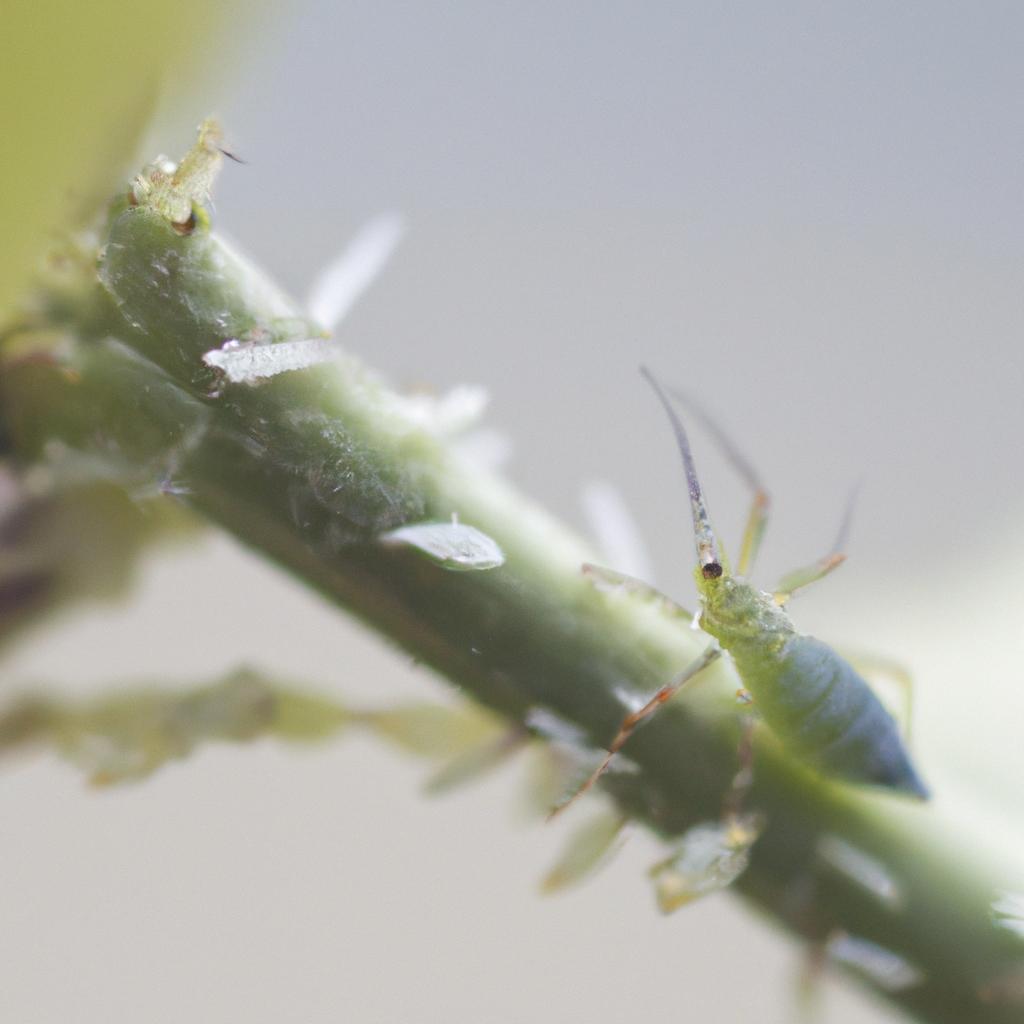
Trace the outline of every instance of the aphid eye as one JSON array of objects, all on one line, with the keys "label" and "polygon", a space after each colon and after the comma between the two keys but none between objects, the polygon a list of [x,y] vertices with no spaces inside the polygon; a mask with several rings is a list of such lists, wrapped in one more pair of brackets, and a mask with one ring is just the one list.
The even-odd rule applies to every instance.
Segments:
[{"label": "aphid eye", "polygon": [[712,561],[702,566],[702,575],[704,579],[716,579],[722,576],[723,572],[722,566],[718,562]]}]

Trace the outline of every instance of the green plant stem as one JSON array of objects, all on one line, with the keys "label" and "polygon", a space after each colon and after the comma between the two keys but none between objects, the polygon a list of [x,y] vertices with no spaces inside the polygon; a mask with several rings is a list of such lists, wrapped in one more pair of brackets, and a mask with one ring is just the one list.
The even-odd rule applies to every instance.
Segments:
[{"label": "green plant stem", "polygon": [[[24,460],[37,458],[53,436],[125,473],[172,481],[176,496],[373,627],[474,698],[516,722],[536,727],[535,709],[551,711],[577,726],[596,749],[611,741],[631,698],[647,696],[698,653],[705,639],[653,607],[624,595],[598,593],[578,572],[590,553],[581,541],[498,478],[468,466],[404,415],[400,400],[350,358],[254,384],[226,384],[201,358],[230,339],[282,340],[316,332],[258,273],[204,228],[182,237],[150,209],[116,212],[103,243],[99,277],[73,301],[50,301],[48,323],[74,335],[74,347],[45,365],[13,362],[2,379],[9,430]],[[983,836],[931,806],[825,781],[798,765],[762,729],[757,737],[753,784],[745,806],[764,815],[766,826],[735,889],[802,940],[820,943],[839,930],[896,954],[920,973],[920,980],[889,991],[877,980],[864,979],[878,994],[924,1021],[993,1024],[1020,1020],[1024,941],[993,922],[992,903],[1001,889],[1021,884],[987,861]],[[665,708],[628,743],[628,760],[638,770],[609,773],[603,784],[626,812],[668,837],[719,815],[737,767],[736,681],[723,665],[690,697]],[[380,544],[379,534],[407,522],[450,519],[452,513],[496,539],[507,555],[505,566],[488,572],[450,573],[412,550]],[[896,896],[875,891],[823,857],[823,841],[854,849],[883,868]]]}]

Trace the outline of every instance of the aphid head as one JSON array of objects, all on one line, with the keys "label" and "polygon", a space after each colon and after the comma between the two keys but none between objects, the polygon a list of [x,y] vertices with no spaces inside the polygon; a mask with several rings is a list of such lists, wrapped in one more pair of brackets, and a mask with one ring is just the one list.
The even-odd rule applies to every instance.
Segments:
[{"label": "aphid head", "polygon": [[651,386],[667,414],[673,429],[685,469],[692,513],[697,554],[697,566],[695,575],[699,592],[706,597],[718,589],[717,582],[729,577],[728,565],[712,528],[697,475],[687,435],[683,426],[664,390],[646,367],[641,367],[641,373]]}]

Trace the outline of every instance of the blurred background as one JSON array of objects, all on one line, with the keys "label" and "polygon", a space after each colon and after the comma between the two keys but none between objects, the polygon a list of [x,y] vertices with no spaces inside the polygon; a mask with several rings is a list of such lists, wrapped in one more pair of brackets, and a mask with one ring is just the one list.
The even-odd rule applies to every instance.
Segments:
[{"label": "blurred background", "polygon": [[[828,550],[852,485],[863,481],[846,567],[793,604],[799,627],[847,648],[880,652],[909,666],[917,679],[914,749],[941,802],[1009,855],[1024,858],[1021,745],[1024,369],[1021,53],[1024,15],[1018,4],[417,4],[308,0],[284,6],[228,6],[201,23],[187,5],[153,13],[105,3],[109,23],[84,36],[69,5],[23,6],[5,47],[22,80],[4,98],[7,176],[29,167],[34,187],[6,190],[5,223],[27,224],[59,186],[79,199],[116,153],[130,154],[137,110],[154,111],[140,156],[183,152],[202,116],[216,111],[244,165],[226,167],[216,196],[216,222],[297,295],[363,223],[384,209],[401,211],[409,231],[392,263],[341,329],[344,343],[400,386],[483,384],[493,397],[486,421],[512,441],[508,475],[555,512],[585,530],[579,495],[588,481],[607,479],[625,496],[651,551],[657,584],[689,603],[692,549],[680,471],[664,418],[635,372],[640,361],[703,398],[769,481],[776,505],[759,572],[764,583]],[[595,880],[554,899],[537,891],[569,828],[524,823],[517,809],[521,765],[439,802],[420,796],[424,767],[359,736],[317,749],[211,746],[138,786],[96,792],[49,754],[3,765],[0,1016],[28,1024],[74,1021],[617,1021],[621,1018],[792,1021],[800,950],[726,893],[663,919],[644,875],[658,849],[642,834]],[[144,678],[193,684],[245,662],[365,703],[445,694],[442,683],[220,535],[148,559],[130,605],[85,607],[22,639],[0,666],[7,693],[38,683],[80,696]],[[739,536],[748,496],[699,433],[696,452],[712,512],[725,539]],[[892,1019],[851,987],[829,984],[822,1019],[837,1024]],[[87,101],[91,115],[61,127]]]}]

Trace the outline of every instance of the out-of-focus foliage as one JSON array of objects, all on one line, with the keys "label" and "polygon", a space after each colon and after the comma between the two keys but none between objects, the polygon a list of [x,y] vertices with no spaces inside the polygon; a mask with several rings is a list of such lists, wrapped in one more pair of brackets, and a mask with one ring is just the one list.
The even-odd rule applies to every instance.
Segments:
[{"label": "out-of-focus foliage", "polygon": [[274,680],[244,667],[211,684],[187,690],[139,685],[86,702],[68,702],[34,693],[12,702],[0,711],[0,756],[28,747],[49,746],[82,769],[93,784],[108,785],[140,781],[168,763],[188,757],[200,747],[213,742],[249,742],[266,737],[294,743],[324,741],[352,727],[361,728],[404,751],[439,763],[448,787],[430,784],[432,792],[471,780],[500,760],[482,754],[500,749],[508,755],[522,744],[510,742],[507,725],[475,705],[405,704],[379,709],[353,709],[333,698]]},{"label": "out-of-focus foliage", "polygon": [[[190,100],[204,115],[220,96],[209,94],[210,72],[234,64],[232,49],[263,5],[248,5],[245,20],[236,16],[241,5],[182,0],[172,3],[128,3],[123,0],[43,3],[12,0],[2,6],[3,58],[0,65],[0,135],[4,140],[4,158],[0,166],[0,318],[6,316],[26,287],[56,233],[81,211],[91,213],[119,176],[136,164],[138,141],[159,101],[180,107]],[[231,23],[230,40],[223,30]]]}]

